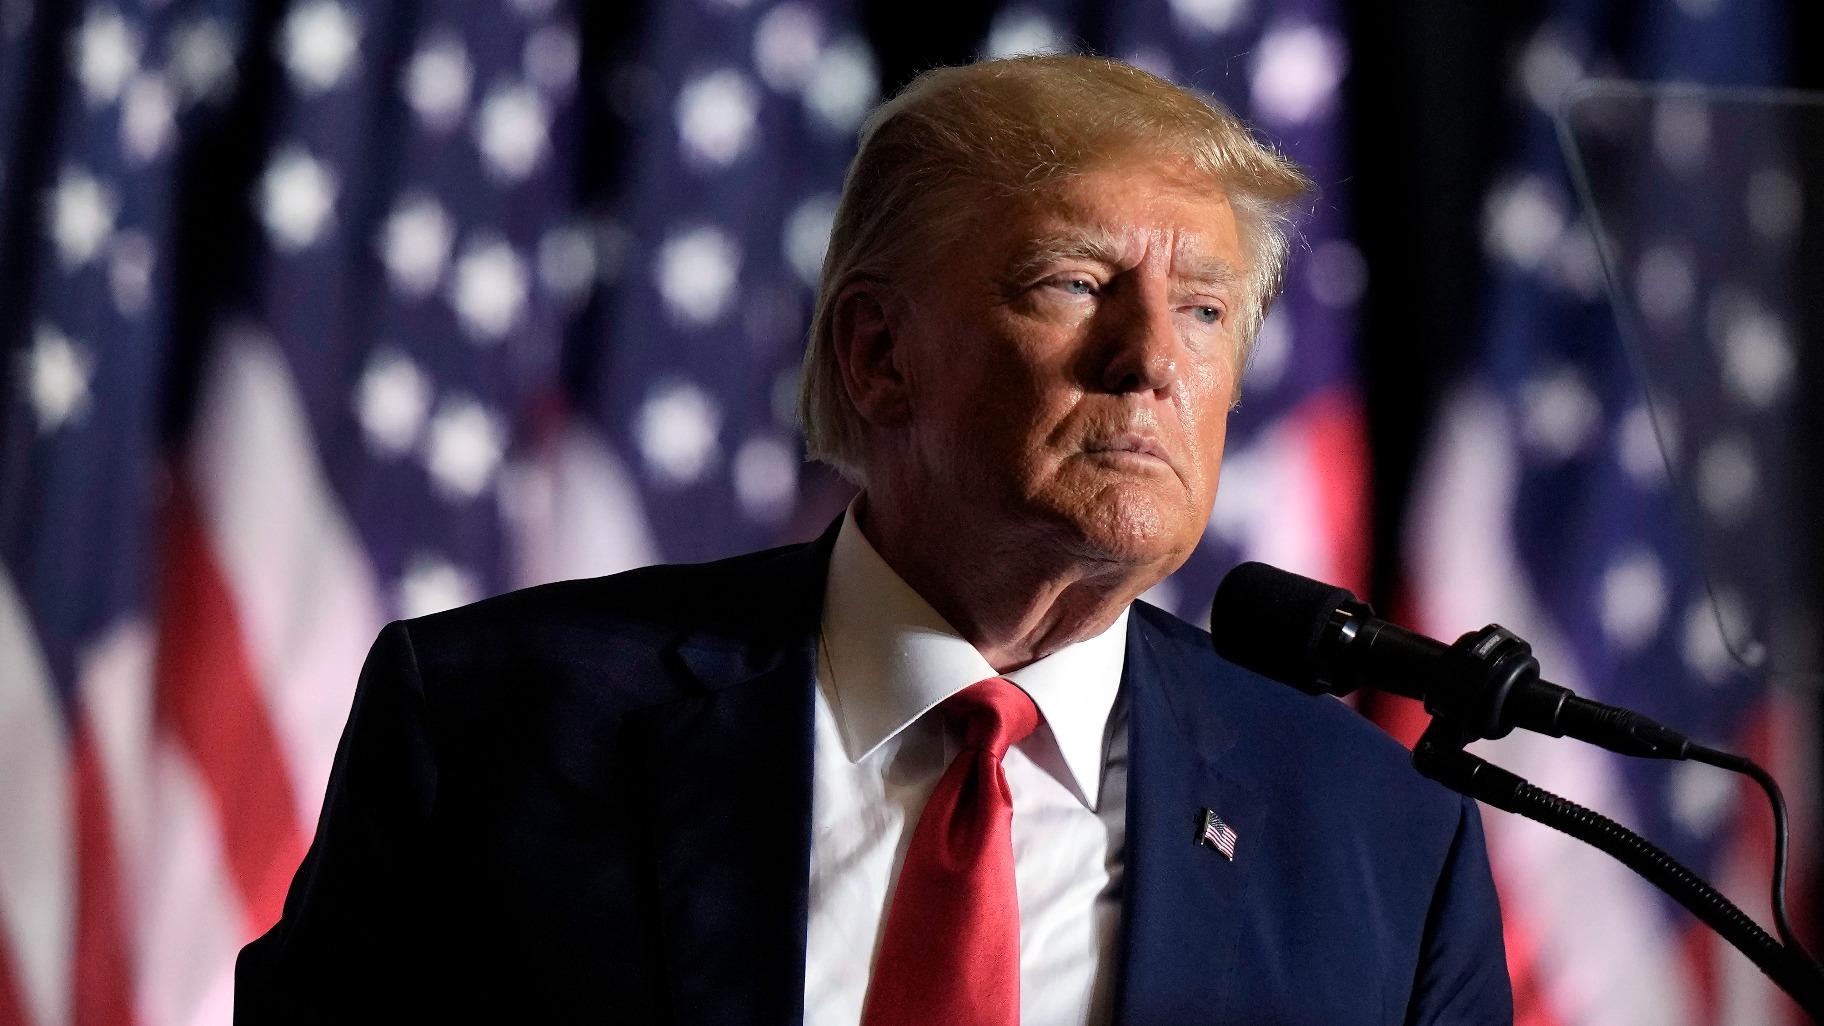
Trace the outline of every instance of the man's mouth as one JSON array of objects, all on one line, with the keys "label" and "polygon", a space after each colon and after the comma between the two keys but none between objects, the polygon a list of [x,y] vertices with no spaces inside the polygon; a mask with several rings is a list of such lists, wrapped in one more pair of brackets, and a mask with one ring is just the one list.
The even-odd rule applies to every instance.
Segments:
[{"label": "man's mouth", "polygon": [[1155,436],[1138,432],[1127,432],[1087,443],[1083,448],[1086,453],[1111,456],[1117,459],[1129,458],[1155,460],[1170,468],[1171,462],[1163,447]]}]

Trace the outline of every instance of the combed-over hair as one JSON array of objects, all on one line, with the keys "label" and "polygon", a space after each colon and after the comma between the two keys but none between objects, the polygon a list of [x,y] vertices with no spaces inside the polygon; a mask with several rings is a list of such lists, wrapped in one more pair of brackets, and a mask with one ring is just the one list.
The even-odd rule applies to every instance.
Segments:
[{"label": "combed-over hair", "polygon": [[1298,165],[1255,137],[1246,124],[1217,102],[1114,59],[1079,55],[1031,55],[928,70],[874,111],[865,124],[834,217],[800,384],[799,413],[809,456],[824,461],[858,484],[865,481],[864,425],[844,386],[832,339],[834,304],[845,288],[857,280],[875,280],[890,288],[995,199],[1036,192],[1076,174],[1125,162],[1155,160],[1187,167],[1227,194],[1248,265],[1236,332],[1239,368],[1284,280],[1295,204],[1312,186]]}]

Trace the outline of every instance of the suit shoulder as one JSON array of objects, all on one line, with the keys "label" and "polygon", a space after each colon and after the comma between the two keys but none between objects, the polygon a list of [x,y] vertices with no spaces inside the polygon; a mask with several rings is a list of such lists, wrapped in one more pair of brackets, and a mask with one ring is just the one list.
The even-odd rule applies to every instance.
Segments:
[{"label": "suit shoulder", "polygon": [[682,638],[700,632],[728,637],[785,637],[814,622],[822,581],[822,562],[814,545],[796,545],[750,553],[708,563],[653,565],[602,577],[557,582],[525,588],[441,612],[402,621],[388,630],[406,640],[425,685],[447,710],[485,711],[511,695],[587,692],[593,701],[617,706],[660,701],[675,694],[680,677],[667,663],[667,652]]},{"label": "suit shoulder", "polygon": [[455,643],[484,636],[500,641],[526,635],[548,640],[553,634],[582,633],[598,639],[620,635],[649,639],[672,635],[684,629],[721,618],[736,618],[761,613],[778,600],[781,591],[796,591],[791,578],[802,575],[809,545],[792,545],[695,564],[655,564],[600,577],[560,581],[515,590],[452,609],[407,620],[404,625],[421,644]]},{"label": "suit shoulder", "polygon": [[738,600],[754,588],[776,582],[781,566],[803,555],[807,545],[792,545],[737,555],[715,561],[685,564],[654,564],[599,577],[559,581],[522,588],[409,621],[414,633],[531,621],[580,617],[597,620],[605,613],[616,613],[639,619],[656,620],[677,616],[685,610],[702,610],[706,603],[725,604]]},{"label": "suit shoulder", "polygon": [[1212,688],[1207,700],[1219,703],[1238,726],[1244,743],[1256,747],[1265,757],[1295,768],[1294,774],[1311,779],[1313,786],[1350,791],[1378,805],[1375,794],[1401,802],[1435,806],[1441,814],[1456,807],[1456,795],[1417,774],[1410,764],[1410,752],[1389,734],[1341,701],[1327,696],[1311,696],[1230,662],[1216,653],[1208,632],[1156,607],[1137,602],[1134,608],[1145,624],[1190,667],[1192,675]]}]

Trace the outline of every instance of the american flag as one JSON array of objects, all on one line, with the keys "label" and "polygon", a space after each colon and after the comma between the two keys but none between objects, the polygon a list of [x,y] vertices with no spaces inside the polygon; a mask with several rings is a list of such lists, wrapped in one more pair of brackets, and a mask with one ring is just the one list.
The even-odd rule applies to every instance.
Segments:
[{"label": "american flag", "polygon": [[1225,858],[1232,861],[1235,857],[1238,836],[1235,830],[1212,811],[1205,808],[1202,812],[1199,841],[1221,853]]},{"label": "american flag", "polygon": [[[311,833],[362,655],[382,623],[538,581],[725,554],[810,535],[847,500],[841,484],[800,462],[792,411],[796,368],[835,194],[861,118],[877,98],[880,61],[853,3],[701,0],[624,9],[549,0],[450,5],[343,0],[0,3],[0,767],[0,1024],[226,1022],[237,948],[270,925]],[[1245,554],[1360,586],[1364,468],[1352,349],[1363,262],[1347,237],[1337,92],[1348,58],[1333,3],[1154,2],[1114,5],[1014,5],[997,12],[980,50],[1002,53],[1087,44],[1217,92],[1303,161],[1326,187],[1287,297],[1262,337],[1207,551],[1154,598],[1197,618],[1219,570]]]},{"label": "american flag", "polygon": [[842,7],[662,7],[631,27],[546,0],[470,8],[302,0],[294,4],[6,5],[7,354],[1,614],[0,1022],[225,1022],[237,947],[271,924],[310,834],[362,651],[387,618],[438,609],[519,583],[772,542],[797,493],[798,469],[772,379],[797,359],[807,267],[822,229],[809,202],[839,181],[842,155],[876,87]]},{"label": "american flag", "polygon": [[[1803,839],[1811,768],[1790,758],[1815,743],[1799,696],[1779,689],[1772,662],[1755,669],[1742,639],[1774,637],[1773,600],[1791,593],[1782,576],[1805,559],[1792,517],[1792,483],[1757,445],[1793,410],[1795,260],[1801,169],[1771,122],[1687,88],[1596,94],[1565,107],[1591,77],[1746,86],[1781,82],[1782,8],[1760,0],[1670,4],[1555,3],[1531,27],[1510,62],[1512,146],[1486,197],[1487,309],[1480,345],[1441,413],[1409,532],[1417,626],[1445,638],[1496,620],[1531,640],[1548,676],[1598,700],[1624,705],[1770,764],[1796,801]],[[1522,1024],[1678,1024],[1801,1021],[1792,1006],[1748,963],[1646,883],[1607,858],[1533,823],[1485,812]],[[1518,736],[1486,747],[1483,754],[1544,786],[1629,823],[1714,881],[1766,925],[1770,827],[1758,791],[1698,764],[1640,763],[1565,741]],[[1655,386],[1652,405],[1617,325],[1635,325]],[[1568,163],[1552,119],[1567,108],[1579,164]],[[1618,300],[1612,305],[1593,218],[1608,239]],[[1598,204],[1593,213],[1574,188],[1573,166],[1586,170]]]}]

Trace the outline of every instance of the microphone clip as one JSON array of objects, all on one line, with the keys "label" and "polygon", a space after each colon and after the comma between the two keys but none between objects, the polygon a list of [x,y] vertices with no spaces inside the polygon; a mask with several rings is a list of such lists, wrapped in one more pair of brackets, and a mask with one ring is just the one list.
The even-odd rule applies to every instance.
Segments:
[{"label": "microphone clip", "polygon": [[1503,627],[1493,624],[1459,638],[1436,664],[1440,685],[1426,688],[1422,697],[1426,710],[1478,738],[1498,740],[1517,728],[1556,737],[1570,736],[1628,756],[1676,760],[1688,758],[1693,743],[1683,735],[1633,711],[1579,697],[1573,691],[1543,679],[1529,644]]},{"label": "microphone clip", "polygon": [[[1536,692],[1541,685],[1539,664],[1528,643],[1504,627],[1493,624],[1464,635],[1449,647],[1441,667],[1441,676],[1452,682],[1452,686],[1428,688],[1424,700],[1426,711],[1450,720],[1477,738],[1495,739],[1506,736],[1516,726],[1524,708],[1537,702]],[[1544,687],[1562,691],[1551,684]]]}]

